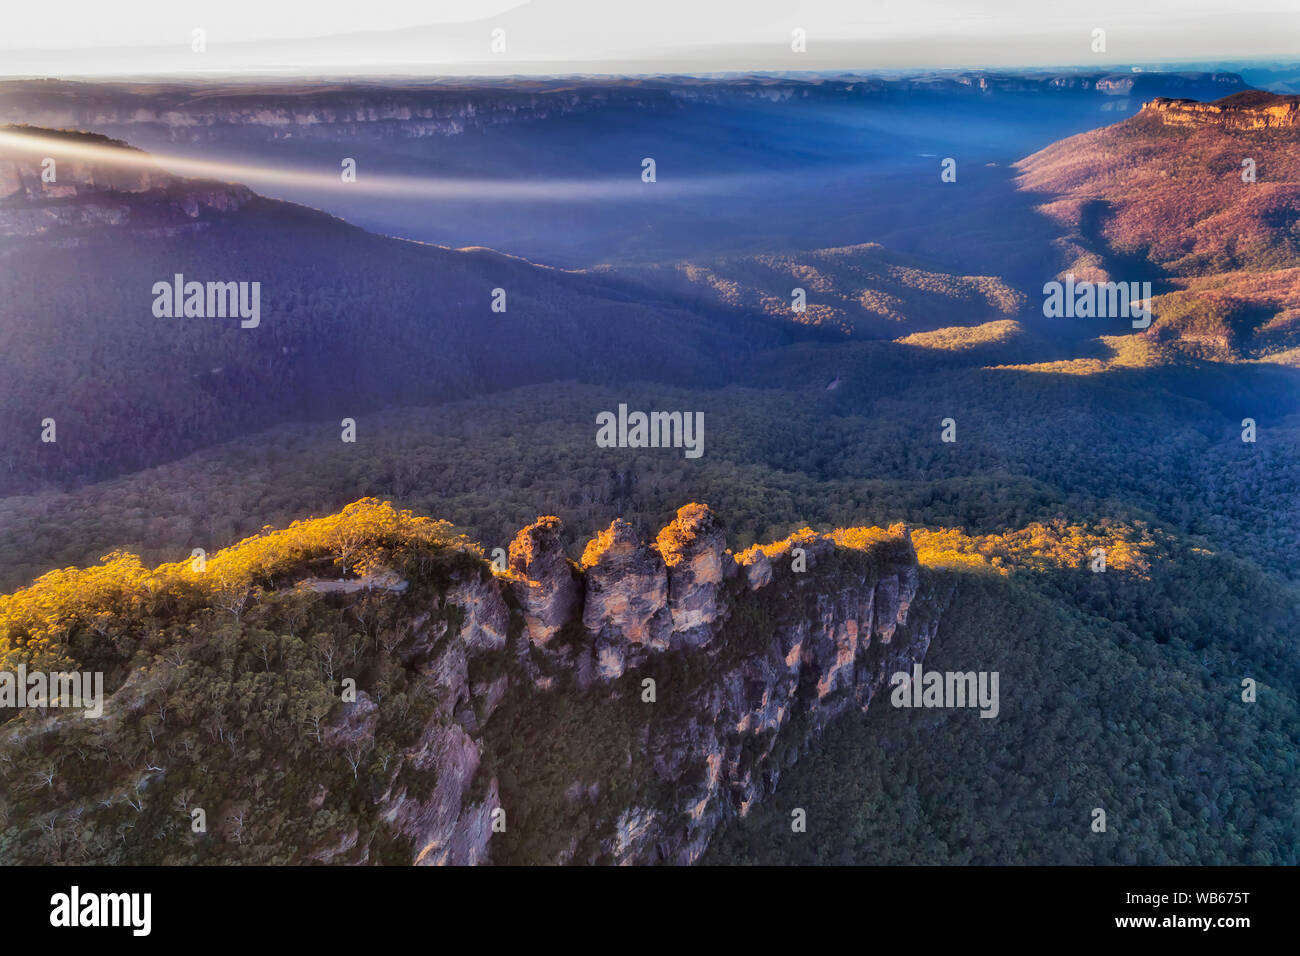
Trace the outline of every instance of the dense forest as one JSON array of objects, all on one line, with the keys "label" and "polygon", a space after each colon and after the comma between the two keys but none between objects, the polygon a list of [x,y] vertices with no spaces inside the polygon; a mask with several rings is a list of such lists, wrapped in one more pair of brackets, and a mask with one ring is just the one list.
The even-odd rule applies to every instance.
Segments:
[{"label": "dense forest", "polygon": [[[119,547],[157,561],[175,560],[197,546],[213,551],[267,525],[330,513],[362,495],[381,495],[420,513],[444,515],[486,545],[501,546],[540,513],[563,517],[575,548],[586,531],[621,516],[649,531],[662,526],[682,500],[702,500],[728,516],[735,548],[781,537],[797,527],[911,523],[992,533],[1040,522],[1146,521],[1253,560],[1269,572],[1293,578],[1300,533],[1297,398],[1292,371],[1265,366],[1105,365],[1091,374],[1074,374],[1051,365],[1002,367],[1011,358],[1050,357],[1057,346],[1023,334],[965,349],[882,343],[797,346],[762,360],[746,384],[705,391],[646,385],[616,389],[567,383],[532,386],[434,409],[396,409],[358,418],[357,443],[343,443],[333,421],[286,425],[118,480],[71,491],[0,499],[0,584],[13,588],[55,567],[88,564]],[[693,461],[670,449],[597,449],[595,416],[624,402],[632,407],[703,410],[706,453]],[[1258,418],[1258,441],[1241,441],[1244,417]],[[945,417],[956,419],[956,442],[940,441]]]},{"label": "dense forest", "polygon": [[[1242,565],[1142,535],[1128,540],[1130,560],[1096,574],[1076,560],[1090,542],[1044,529],[1034,534],[980,536],[916,534],[922,563],[960,580],[927,661],[927,668],[999,670],[1004,707],[996,723],[963,711],[878,709],[862,720],[841,722],[807,761],[792,769],[777,796],[714,845],[707,863],[958,864],[1295,864],[1300,811],[1293,796],[1299,767],[1292,745],[1300,731],[1294,652],[1295,593],[1281,598]],[[794,806],[808,811],[808,834],[791,834],[788,822]],[[1107,812],[1107,832],[1091,830],[1094,807]],[[1066,542],[1065,561],[1054,567],[1050,555]],[[1257,682],[1257,698],[1244,699],[1247,678]]]},{"label": "dense forest", "polygon": [[[0,237],[0,332],[4,337],[0,374],[8,386],[0,400],[0,489],[9,492],[68,486],[134,471],[285,420],[353,417],[390,406],[425,405],[526,383],[571,378],[605,382],[640,376],[685,384],[713,384],[728,380],[728,359],[785,339],[781,328],[763,317],[697,315],[671,303],[638,300],[625,282],[545,268],[485,249],[458,251],[370,235],[331,217],[284,203],[255,199],[233,212],[213,213],[167,237],[123,227],[113,234]],[[157,317],[153,286],[178,274],[193,282],[260,282],[258,325],[244,329],[239,318]],[[56,423],[55,441],[41,441],[46,420]],[[131,212],[153,200],[150,196],[128,201]]]},{"label": "dense forest", "polygon": [[[954,863],[1295,863],[1299,766],[1287,746],[1300,730],[1291,629],[1295,598],[1248,566],[1139,525],[1095,528],[1056,524],[991,535],[912,529],[928,592],[950,592],[926,667],[996,671],[1002,680],[999,719],[986,722],[970,711],[901,711],[882,705],[842,720],[792,768],[780,745],[771,751],[777,791],[718,840],[705,862]],[[356,502],[336,515],[263,532],[205,559],[146,568],[134,555],[116,553],[94,568],[54,572],[0,601],[0,664],[104,671],[113,713],[96,721],[29,706],[0,726],[0,857],[7,862],[260,863],[349,860],[354,846],[368,848],[371,862],[408,862],[412,848],[385,825],[380,806],[394,788],[427,795],[437,782],[415,757],[422,728],[451,706],[405,657],[413,620],[438,623],[439,643],[461,632],[466,608],[447,598],[449,581],[488,573],[484,550],[441,523],[371,500]],[[775,588],[729,622],[721,658],[672,653],[622,678],[632,688],[648,675],[672,692],[653,710],[565,679],[545,693],[510,693],[478,735],[484,754],[471,794],[499,784],[515,825],[493,844],[496,863],[545,862],[594,837],[618,805],[673,806],[644,757],[626,762],[642,733],[690,715],[690,689],[764,635],[787,596]],[[344,676],[354,677],[373,705],[374,745],[357,747],[338,693]],[[382,569],[403,576],[412,596],[395,601],[379,590],[335,593],[314,583]],[[514,652],[471,657],[469,679],[481,686],[522,665]],[[848,547],[870,548],[882,532],[858,528],[841,536]],[[574,800],[573,781],[596,781],[601,800]],[[808,833],[789,832],[790,809],[808,812]],[[1105,835],[1088,826],[1097,806],[1108,812]],[[189,827],[196,807],[211,821],[202,832]],[[1098,547],[1108,555],[1104,572],[1094,566]],[[1247,678],[1258,686],[1250,701],[1242,697]]]},{"label": "dense forest", "polygon": [[[1267,419],[1255,445],[1240,439],[1237,385],[1246,380],[1256,397],[1282,369],[1105,366],[1088,374],[997,367],[1000,348],[1050,359],[1054,346],[1005,331],[941,335],[910,344],[796,348],[784,370],[761,370],[765,383],[708,391],[543,384],[457,403],[449,417],[422,408],[362,417],[357,447],[340,443],[332,425],[289,425],[124,479],[66,493],[5,499],[5,573],[14,585],[58,566],[88,564],[116,548],[147,552],[149,561],[183,561],[196,546],[209,552],[302,514],[326,515],[359,494],[380,494],[416,511],[453,519],[490,553],[541,512],[563,516],[572,557],[615,514],[653,530],[688,496],[729,515],[728,543],[735,551],[810,524],[824,528],[908,521],[924,568],[958,582],[926,666],[1000,671],[1005,702],[997,722],[970,713],[873,711],[867,718],[848,717],[779,783],[774,801],[726,833],[707,859],[713,862],[1294,862],[1297,713],[1293,625],[1300,600],[1294,576],[1296,418]],[[555,849],[539,820],[560,805],[564,780],[614,751],[580,744],[574,728],[622,718],[583,698],[566,696],[492,725],[500,754],[544,753],[555,765],[521,788],[537,796],[534,826],[501,843],[502,862],[531,860]],[[162,616],[158,634],[185,620],[189,641],[220,627],[209,665],[256,671],[256,649],[274,636],[308,688],[328,683],[283,616],[307,613],[260,601],[243,618]],[[707,453],[695,463],[664,450],[593,449],[594,414],[619,400],[641,407],[705,408]],[[112,556],[95,580],[138,579],[140,563]],[[939,418],[960,394],[957,443],[941,443]],[[802,843],[785,824],[796,805],[814,821]],[[1112,820],[1108,836],[1089,831],[1089,813],[1100,805]],[[288,822],[269,822],[268,841],[297,839]],[[370,830],[361,801],[335,810]],[[253,686],[224,707],[261,706]],[[339,642],[357,633],[345,618],[329,627]],[[1241,702],[1245,678],[1259,682],[1257,702]],[[1096,547],[1107,550],[1106,573],[1089,568]],[[926,428],[914,422],[916,408],[933,408]],[[276,802],[288,793],[271,788],[256,799]],[[274,723],[264,746],[290,732]],[[493,765],[510,787],[509,763]]]}]

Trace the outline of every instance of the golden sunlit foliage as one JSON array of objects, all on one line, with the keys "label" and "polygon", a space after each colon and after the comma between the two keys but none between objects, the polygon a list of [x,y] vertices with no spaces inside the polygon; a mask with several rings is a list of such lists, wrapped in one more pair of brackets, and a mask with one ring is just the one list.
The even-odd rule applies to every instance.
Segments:
[{"label": "golden sunlit foliage", "polygon": [[657,536],[655,545],[669,567],[673,567],[681,562],[685,550],[695,542],[700,535],[715,531],[718,527],[715,518],[706,505],[692,502],[679,508],[673,520],[662,529]]},{"label": "golden sunlit foliage", "polygon": [[1175,360],[1176,356],[1169,347],[1161,344],[1157,339],[1141,334],[1134,334],[1098,337],[1096,341],[1108,354],[1105,358],[1085,357],[1038,363],[998,365],[991,368],[1018,371],[1025,371],[1072,375],[1096,375],[1124,368],[1144,369],[1169,364]]},{"label": "golden sunlit foliage", "polygon": [[823,536],[809,527],[805,527],[792,533],[784,539],[765,544],[757,544],[752,547],[762,552],[769,558],[777,557],[787,553],[794,547],[808,547],[820,540]]},{"label": "golden sunlit foliage", "polygon": [[1034,522],[1026,527],[997,534],[970,535],[961,529],[919,529],[912,532],[912,540],[921,563],[926,566],[972,570],[992,570],[1004,575],[1022,570],[1037,571],[1088,567],[1097,548],[1105,549],[1105,568],[1129,572],[1143,578],[1149,570],[1152,560],[1163,555],[1168,544],[1167,537],[1151,531],[1140,521],[1128,526],[1111,526],[1097,530],[1060,522],[1046,523]]},{"label": "golden sunlit foliage", "polygon": [[1010,318],[967,327],[962,326],[943,328],[928,332],[916,333],[894,340],[899,344],[940,351],[959,351],[989,344],[1005,344],[1024,334],[1021,324]]},{"label": "golden sunlit foliage", "polygon": [[[1023,295],[997,277],[956,275],[930,270],[915,260],[872,242],[848,246],[805,251],[797,254],[767,254],[724,257],[705,264],[685,263],[620,268],[620,272],[632,275],[660,290],[668,289],[708,305],[760,312],[782,321],[833,330],[844,335],[894,335],[899,326],[916,329],[1013,315],[1024,306]],[[802,311],[792,311],[791,289],[803,288],[807,297]]]},{"label": "golden sunlit foliage", "polygon": [[838,546],[858,550],[868,550],[883,543],[897,542],[902,540],[904,529],[902,525],[895,525],[888,529],[876,527],[861,527],[838,529],[831,533],[831,537]]},{"label": "golden sunlit foliage", "polygon": [[135,555],[119,552],[107,555],[97,567],[51,571],[26,588],[0,598],[0,664],[7,666],[21,660],[50,669],[73,664],[67,642],[71,635],[84,630],[107,635],[109,622],[144,617],[167,606],[173,609],[215,606],[237,615],[253,597],[255,587],[275,588],[281,578],[302,577],[307,569],[333,566],[343,574],[369,575],[384,569],[405,569],[428,554],[454,549],[482,554],[478,546],[454,532],[450,523],[395,510],[390,503],[367,497],[349,505],[336,515],[294,522],[288,529],[264,531],[203,559],[193,559],[146,569]]}]

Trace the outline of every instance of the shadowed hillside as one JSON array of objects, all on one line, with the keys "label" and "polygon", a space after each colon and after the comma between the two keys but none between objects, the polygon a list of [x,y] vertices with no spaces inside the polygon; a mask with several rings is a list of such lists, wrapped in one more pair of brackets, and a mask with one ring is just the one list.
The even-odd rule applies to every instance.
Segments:
[{"label": "shadowed hillside", "polygon": [[[612,277],[593,277],[547,268],[485,249],[455,250],[375,236],[319,212],[258,197],[242,187],[180,180],[155,172],[104,173],[111,163],[67,161],[53,185],[41,182],[40,150],[58,150],[47,142],[35,150],[12,148],[0,157],[0,182],[10,190],[0,201],[1,378],[8,384],[0,404],[0,437],[8,458],[0,482],[10,490],[96,479],[154,464],[235,435],[289,419],[334,420],[390,405],[426,404],[531,382],[576,378],[594,381],[655,380],[703,385],[725,382],[735,357],[783,340],[785,333],[760,316],[724,321],[660,301]],[[257,283],[259,315],[248,319],[219,298],[220,315],[211,314],[212,283]],[[157,282],[172,287],[178,274],[184,277],[184,308],[164,294],[167,315],[158,315]],[[55,442],[41,441],[46,419],[56,422]],[[189,282],[206,285],[192,301]]]},{"label": "shadowed hillside", "polygon": [[[1023,296],[993,276],[956,276],[931,270],[913,258],[895,254],[874,243],[794,254],[730,257],[708,262],[625,268],[619,272],[644,282],[648,288],[671,294],[702,309],[758,313],[831,332],[858,337],[893,337],[902,329],[921,331],[963,323],[975,324],[1014,315],[1023,307]],[[794,289],[803,289],[803,309],[796,311],[792,306]]]}]

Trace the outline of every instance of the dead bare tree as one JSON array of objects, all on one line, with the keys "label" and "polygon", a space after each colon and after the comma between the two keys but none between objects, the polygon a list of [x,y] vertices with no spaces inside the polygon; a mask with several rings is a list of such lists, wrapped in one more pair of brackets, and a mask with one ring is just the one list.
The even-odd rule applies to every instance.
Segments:
[{"label": "dead bare tree", "polygon": [[354,774],[354,782],[358,777],[358,770],[365,754],[364,748],[358,743],[350,743],[345,749],[344,754]]},{"label": "dead bare tree", "polygon": [[57,767],[52,761],[44,764],[42,767],[35,771],[35,775],[39,782],[44,783],[47,789],[51,789],[57,772]]}]

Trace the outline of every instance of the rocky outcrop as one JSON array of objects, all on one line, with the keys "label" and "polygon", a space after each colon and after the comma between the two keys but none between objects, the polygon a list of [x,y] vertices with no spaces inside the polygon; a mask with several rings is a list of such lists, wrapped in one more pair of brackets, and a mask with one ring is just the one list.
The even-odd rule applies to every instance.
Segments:
[{"label": "rocky outcrop", "polygon": [[1279,95],[1258,91],[1246,91],[1209,103],[1186,99],[1174,99],[1158,97],[1143,105],[1142,114],[1156,119],[1165,126],[1203,128],[1208,127],[1232,130],[1300,129],[1300,97]]},{"label": "rocky outcrop", "polygon": [[500,589],[496,587],[486,587],[480,575],[464,574],[456,577],[446,593],[445,604],[458,608],[463,616],[460,629],[460,637],[471,652],[484,652],[505,649],[509,624],[509,610]]},{"label": "rocky outcrop", "polygon": [[155,166],[146,154],[119,141],[89,133],[11,126],[0,128],[0,237],[45,237],[75,242],[81,231],[103,226],[126,229],[143,236],[169,236],[205,227],[210,216],[235,211],[253,199],[254,193],[240,185],[180,179]]},{"label": "rocky outcrop", "polygon": [[[385,783],[376,800],[380,818],[390,827],[396,839],[410,846],[410,861],[417,865],[448,864],[471,865],[487,861],[493,811],[501,808],[496,779],[489,780],[481,795],[473,792],[483,753],[472,735],[491,717],[506,691],[506,676],[476,683],[471,679],[471,661],[505,647],[510,614],[499,585],[488,575],[462,570],[451,575],[446,588],[427,611],[414,615],[404,638],[389,649],[389,653],[417,675],[412,695],[434,703],[416,739],[384,761]],[[325,742],[342,753],[356,766],[371,758],[376,744],[378,709],[365,691],[358,691],[355,701],[343,703],[324,735]],[[354,849],[355,838],[315,857],[322,862],[371,862],[369,848]]]},{"label": "rocky outcrop", "polygon": [[[671,805],[625,807],[603,846],[610,858],[621,863],[662,862],[683,864],[697,861],[718,828],[734,817],[742,816],[776,789],[783,771],[803,753],[826,723],[853,709],[866,710],[892,674],[922,660],[938,625],[935,604],[927,595],[923,612],[913,614],[920,584],[914,552],[906,536],[882,534],[867,547],[840,547],[831,536],[805,531],[768,548],[746,551],[738,565],[747,571],[729,588],[729,600],[710,624],[711,638],[694,646],[712,662],[713,674],[694,688],[675,719],[656,726],[643,741],[656,781],[673,786],[679,800]],[[680,534],[682,523],[697,529],[710,526],[700,513],[684,509],[667,534]]]},{"label": "rocky outcrop", "polygon": [[369,590],[382,590],[397,593],[405,591],[409,583],[391,571],[382,571],[377,573],[342,579],[330,579],[308,578],[300,582],[300,586],[321,593],[352,593]]},{"label": "rocky outcrop", "polygon": [[706,646],[716,632],[711,626],[725,610],[719,596],[724,579],[735,574],[739,566],[726,547],[722,528],[705,504],[690,504],[681,508],[672,522],[660,532],[653,545],[645,543],[631,526],[619,519],[588,544],[582,559],[587,594],[582,614],[583,626],[593,635],[598,674],[610,680],[644,660],[647,652]]},{"label": "rocky outcrop", "polygon": [[[416,619],[416,632],[395,654],[417,669],[439,705],[417,744],[404,753],[380,802],[384,816],[420,863],[476,863],[492,859],[493,811],[510,814],[512,801],[529,801],[530,753],[512,773],[520,790],[503,794],[494,773],[485,780],[480,763],[511,759],[491,748],[507,745],[533,716],[551,711],[536,695],[571,695],[630,717],[612,727],[561,725],[552,732],[590,734],[594,743],[608,744],[610,732],[625,733],[626,757],[614,780],[577,765],[563,791],[569,804],[582,804],[587,828],[547,862],[692,863],[702,855],[715,832],[774,792],[785,770],[805,752],[829,720],[869,707],[891,675],[922,660],[937,627],[939,600],[923,590],[906,528],[830,535],[804,530],[781,542],[732,556],[718,521],[705,505],[689,504],[649,543],[628,523],[618,519],[588,544],[576,568],[562,552],[558,518],[544,517],[520,532],[510,547],[507,574],[453,574],[438,604],[442,615]],[[357,703],[353,729],[336,731],[339,746],[364,747],[366,710]],[[471,679],[477,661],[503,652],[513,665],[496,677]],[[504,700],[511,701],[512,726],[493,724]],[[424,773],[435,778],[431,790],[419,792]],[[547,780],[559,770],[543,766]]]},{"label": "rocky outcrop", "polygon": [[582,559],[586,588],[586,597],[582,612],[582,624],[592,636],[599,674],[607,680],[621,676],[628,666],[639,663],[647,650],[668,650],[672,616],[667,613],[668,583],[667,569],[660,553],[643,542],[634,528],[622,519],[618,519],[586,546]]},{"label": "rocky outcrop", "polygon": [[771,582],[772,576],[772,564],[766,553],[761,546],[755,545],[735,557],[738,565],[744,572],[748,585],[752,590],[756,590]]},{"label": "rocky outcrop", "polygon": [[735,561],[726,550],[724,533],[706,505],[691,504],[680,508],[674,520],[659,533],[655,544],[668,570],[668,604],[673,639],[682,646],[704,646],[714,634],[709,627],[721,614],[718,595],[724,576],[735,571]]},{"label": "rocky outcrop", "polygon": [[[175,614],[174,631],[196,637],[171,643],[146,666],[126,665],[96,728],[178,743],[163,761],[128,771],[130,789],[155,807],[200,803],[220,828],[200,838],[176,821],[170,854],[248,852],[262,859],[341,864],[693,863],[721,829],[769,797],[830,721],[872,705],[892,675],[921,662],[935,633],[942,599],[921,576],[906,528],[803,531],[734,558],[716,517],[702,504],[686,504],[653,539],[619,520],[588,544],[579,567],[563,554],[558,519],[542,518],[516,536],[504,569],[444,525],[365,500],[335,515],[250,539],[211,558],[215,566],[259,584],[233,606],[220,579],[208,591],[188,565],[163,565],[133,592],[141,605]],[[93,780],[47,811],[71,819],[114,808],[116,782],[105,803]],[[40,719],[88,747],[103,739],[80,714]],[[155,859],[152,839],[138,851],[110,837],[92,851],[109,860]],[[158,692],[183,680],[186,688],[211,686],[211,700],[193,705]],[[204,790],[217,760],[240,760],[242,771]],[[326,564],[360,567],[361,575],[332,582],[313,575]],[[0,755],[12,762],[19,741],[0,739]],[[241,688],[240,707],[227,709],[233,681]],[[274,733],[262,734],[258,717],[277,720]]]},{"label": "rocky outcrop", "polygon": [[574,615],[580,599],[574,568],[565,553],[561,539],[562,523],[555,516],[545,516],[520,531],[510,545],[508,555],[514,590],[522,608],[529,639],[537,646],[544,647]]}]

